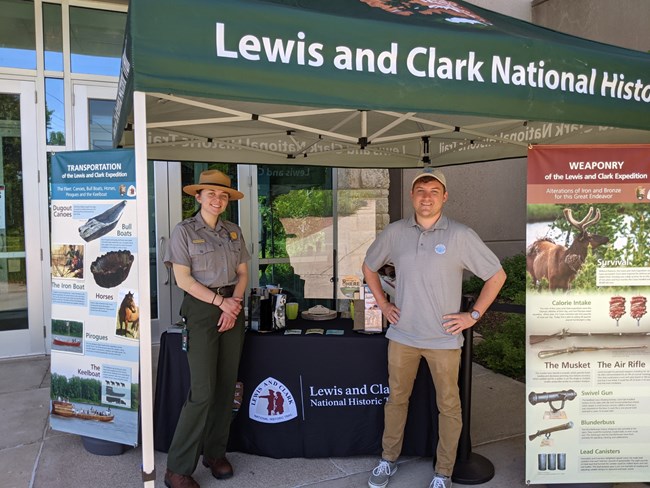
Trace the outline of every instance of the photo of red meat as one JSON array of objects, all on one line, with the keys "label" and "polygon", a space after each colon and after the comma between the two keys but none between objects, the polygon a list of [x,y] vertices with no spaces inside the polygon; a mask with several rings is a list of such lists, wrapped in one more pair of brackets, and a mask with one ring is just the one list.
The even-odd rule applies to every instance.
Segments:
[{"label": "photo of red meat", "polygon": [[621,296],[615,296],[610,298],[609,305],[609,316],[616,320],[616,325],[619,326],[619,320],[625,313],[625,305],[626,299]]},{"label": "photo of red meat", "polygon": [[647,310],[646,308],[647,298],[643,296],[633,296],[630,301],[630,313],[631,317],[637,320],[637,326],[641,325],[640,324],[640,319],[646,314]]}]

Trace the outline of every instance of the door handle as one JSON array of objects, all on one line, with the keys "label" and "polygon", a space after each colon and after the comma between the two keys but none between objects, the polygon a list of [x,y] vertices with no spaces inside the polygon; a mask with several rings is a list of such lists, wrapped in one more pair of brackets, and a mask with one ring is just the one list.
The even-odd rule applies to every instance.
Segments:
[{"label": "door handle", "polygon": [[[160,237],[159,244],[159,259],[164,259],[165,249],[165,237]],[[163,284],[165,285],[169,285],[171,276],[171,272],[170,268],[163,263],[164,266],[166,271],[166,278]]]}]

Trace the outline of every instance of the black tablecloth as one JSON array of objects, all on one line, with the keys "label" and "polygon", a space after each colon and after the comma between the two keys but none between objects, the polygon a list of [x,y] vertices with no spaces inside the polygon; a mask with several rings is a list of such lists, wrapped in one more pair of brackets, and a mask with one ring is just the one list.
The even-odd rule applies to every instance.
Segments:
[{"label": "black tablecloth", "polygon": [[[301,457],[305,458],[380,454],[383,425],[383,405],[388,394],[387,371],[387,340],[382,334],[369,335],[352,332],[352,321],[340,319],[322,322],[289,321],[288,327],[303,329],[302,335],[285,335],[281,332],[261,333],[247,332],[239,374],[244,386],[243,404],[232,425],[229,449],[276,458]],[[161,342],[154,412],[155,450],[167,452],[180,411],[189,387],[189,375],[186,358],[180,347],[180,334],[164,333]],[[437,412],[434,399],[435,394],[428,370],[422,361],[411,400],[403,451],[404,455],[431,456],[435,430],[437,438]],[[308,328],[343,329],[344,335],[304,335]],[[269,389],[280,394],[283,402],[278,409],[277,401],[269,408]]]}]

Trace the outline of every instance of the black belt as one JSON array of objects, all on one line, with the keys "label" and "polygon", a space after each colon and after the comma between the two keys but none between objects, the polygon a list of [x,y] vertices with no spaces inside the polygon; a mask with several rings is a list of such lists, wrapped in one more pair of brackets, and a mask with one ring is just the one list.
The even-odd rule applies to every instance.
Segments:
[{"label": "black belt", "polygon": [[232,297],[233,294],[235,289],[235,285],[227,285],[223,286],[210,288],[209,289],[214,292],[218,295],[224,297]]}]

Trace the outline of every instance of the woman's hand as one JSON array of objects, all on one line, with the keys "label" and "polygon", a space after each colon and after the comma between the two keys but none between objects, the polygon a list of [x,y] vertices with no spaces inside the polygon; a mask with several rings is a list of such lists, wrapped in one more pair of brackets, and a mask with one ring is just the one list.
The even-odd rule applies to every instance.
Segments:
[{"label": "woman's hand", "polygon": [[236,322],[237,317],[242,309],[242,298],[238,297],[230,297],[228,298],[224,298],[219,307],[222,311],[222,313],[218,321],[217,327],[219,332],[224,332],[233,328]]}]

